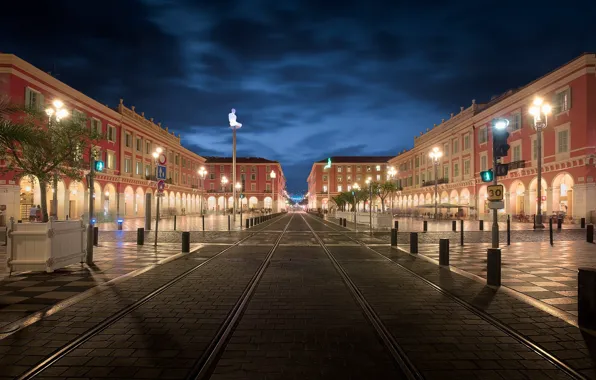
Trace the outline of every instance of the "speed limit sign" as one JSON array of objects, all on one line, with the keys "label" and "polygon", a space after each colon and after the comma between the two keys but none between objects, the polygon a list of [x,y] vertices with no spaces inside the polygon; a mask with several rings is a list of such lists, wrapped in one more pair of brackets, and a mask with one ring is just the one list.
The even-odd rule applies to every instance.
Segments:
[{"label": "speed limit sign", "polygon": [[491,185],[487,187],[487,192],[489,202],[490,201],[499,201],[503,200],[503,185]]}]

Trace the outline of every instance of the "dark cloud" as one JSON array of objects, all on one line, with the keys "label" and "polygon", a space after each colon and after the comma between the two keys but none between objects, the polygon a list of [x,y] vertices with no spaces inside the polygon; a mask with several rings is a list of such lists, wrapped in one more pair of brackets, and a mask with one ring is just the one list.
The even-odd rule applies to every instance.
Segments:
[{"label": "dark cloud", "polygon": [[225,115],[234,106],[244,127],[238,133],[238,154],[265,156],[283,162],[290,190],[303,190],[312,162],[331,155],[366,154],[391,155],[413,144],[413,136],[475,100],[482,102],[509,89],[520,87],[584,52],[596,50],[590,27],[596,8],[595,2],[552,9],[543,2],[473,1],[447,2],[443,1],[317,0],[143,0],[88,2],[57,0],[50,2],[8,2],[0,15],[0,46],[2,51],[13,53],[47,71],[58,73],[61,80],[105,104],[116,105],[119,98],[183,136],[184,145],[204,155],[230,155],[230,133]]}]

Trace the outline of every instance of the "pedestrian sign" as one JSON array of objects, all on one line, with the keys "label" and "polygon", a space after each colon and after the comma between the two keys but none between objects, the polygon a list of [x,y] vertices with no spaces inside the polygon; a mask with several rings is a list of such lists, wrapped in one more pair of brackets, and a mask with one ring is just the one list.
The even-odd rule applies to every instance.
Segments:
[{"label": "pedestrian sign", "polygon": [[487,192],[489,202],[490,201],[499,201],[503,200],[503,185],[491,185],[487,187]]},{"label": "pedestrian sign", "polygon": [[166,166],[158,165],[157,168],[157,174],[156,176],[158,180],[164,180],[167,178],[166,175]]}]

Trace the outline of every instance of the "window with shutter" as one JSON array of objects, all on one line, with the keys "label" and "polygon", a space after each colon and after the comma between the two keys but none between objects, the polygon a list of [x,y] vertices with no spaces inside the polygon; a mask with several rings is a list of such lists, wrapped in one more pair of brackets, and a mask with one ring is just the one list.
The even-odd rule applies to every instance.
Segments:
[{"label": "window with shutter", "polygon": [[511,130],[513,131],[520,130],[521,128],[521,113],[517,112],[519,113],[514,113],[511,117]]},{"label": "window with shutter", "polygon": [[513,147],[513,161],[521,161],[521,145],[517,145]]},{"label": "window with shutter", "polygon": [[564,153],[568,152],[568,130],[563,130],[565,131],[559,131],[558,134],[558,152],[556,153]]}]

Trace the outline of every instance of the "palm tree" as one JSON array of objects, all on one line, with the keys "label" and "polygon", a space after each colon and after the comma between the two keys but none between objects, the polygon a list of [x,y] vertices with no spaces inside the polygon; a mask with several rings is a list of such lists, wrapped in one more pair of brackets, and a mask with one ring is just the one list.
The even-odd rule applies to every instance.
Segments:
[{"label": "palm tree", "polygon": [[0,97],[0,146],[4,147],[18,145],[25,143],[30,143],[34,141],[36,136],[33,129],[26,123],[19,122],[12,119],[9,117],[18,112],[23,111],[23,108],[11,104],[7,97]]}]

